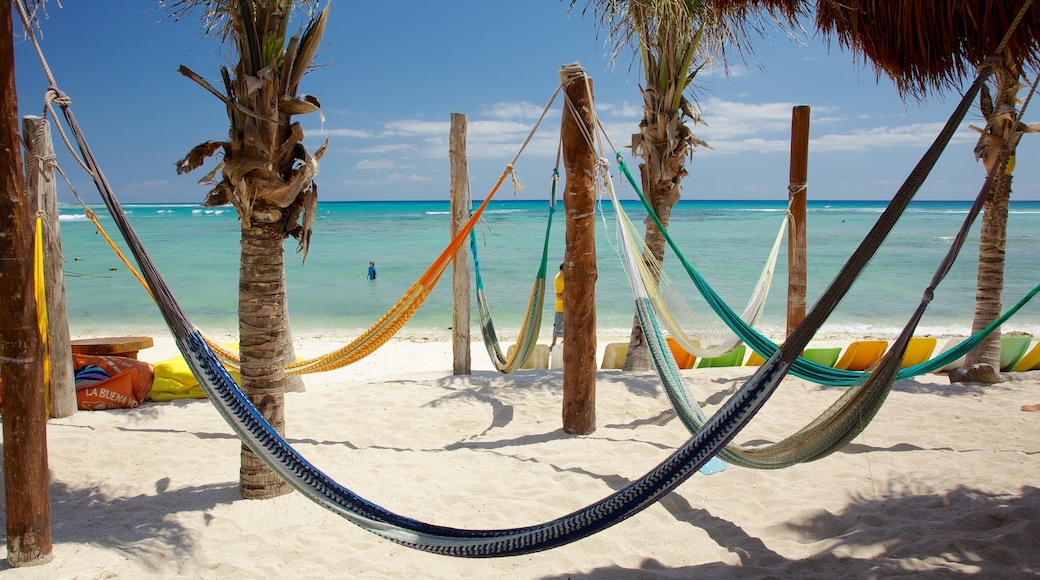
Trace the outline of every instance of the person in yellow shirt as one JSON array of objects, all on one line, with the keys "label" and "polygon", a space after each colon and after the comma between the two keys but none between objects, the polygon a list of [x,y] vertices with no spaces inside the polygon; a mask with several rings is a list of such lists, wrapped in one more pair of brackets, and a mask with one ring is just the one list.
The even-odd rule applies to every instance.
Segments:
[{"label": "person in yellow shirt", "polygon": [[564,281],[563,272],[564,264],[560,263],[560,270],[556,275],[554,279],[555,295],[555,308],[554,321],[550,351],[554,348],[558,340],[562,343],[563,331],[563,301]]}]

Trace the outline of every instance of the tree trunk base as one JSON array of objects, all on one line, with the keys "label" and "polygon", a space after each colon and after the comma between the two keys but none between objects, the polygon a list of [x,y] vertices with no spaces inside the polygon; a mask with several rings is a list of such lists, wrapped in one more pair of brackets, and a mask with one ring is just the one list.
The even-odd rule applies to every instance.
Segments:
[{"label": "tree trunk base", "polygon": [[240,482],[240,492],[243,499],[269,499],[290,493],[292,488],[263,462],[249,449],[243,446],[241,453]]},{"label": "tree trunk base", "polygon": [[293,489],[276,475],[271,472],[270,477],[279,481],[275,482],[273,481],[266,485],[255,488],[251,487],[247,487],[240,484],[240,492],[243,499],[256,500],[270,499],[291,493]]},{"label": "tree trunk base", "polygon": [[1004,381],[994,367],[988,364],[980,363],[956,369],[949,373],[949,379],[951,383],[971,383],[994,384]]}]

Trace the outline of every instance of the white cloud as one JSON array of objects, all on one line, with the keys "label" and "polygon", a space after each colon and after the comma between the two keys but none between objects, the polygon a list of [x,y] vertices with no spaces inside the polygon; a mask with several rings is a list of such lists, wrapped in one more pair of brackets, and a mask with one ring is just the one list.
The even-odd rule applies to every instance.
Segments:
[{"label": "white cloud", "polygon": [[597,104],[597,111],[601,118],[605,116],[612,117],[618,117],[629,118],[637,120],[643,117],[643,109],[641,104],[624,101],[620,105],[616,105],[609,103],[601,103]]},{"label": "white cloud", "polygon": [[387,183],[418,182],[428,182],[433,181],[432,177],[413,174],[394,173],[386,176],[385,181]]},{"label": "white cloud", "polygon": [[366,159],[357,162],[354,168],[361,170],[384,170],[399,167],[392,159],[382,159],[374,160]]},{"label": "white cloud", "polygon": [[[481,115],[504,119],[522,118],[520,119],[538,119],[542,114],[545,106],[539,106],[527,101],[519,102],[501,102],[492,104],[490,107],[481,112]],[[555,112],[559,110],[554,107]]]},{"label": "white cloud", "polygon": [[384,124],[385,132],[380,136],[430,135],[447,135],[450,129],[450,122],[436,121],[425,121],[414,119],[407,119],[403,120],[393,121]]},{"label": "white cloud", "polygon": [[389,144],[375,145],[363,148],[353,149],[352,152],[366,154],[374,154],[398,152],[409,150],[414,148],[413,144],[403,143],[387,143]]},{"label": "white cloud", "polygon": [[339,137],[368,138],[372,136],[371,132],[366,130],[348,129],[317,129],[306,132],[308,136],[319,135]]}]

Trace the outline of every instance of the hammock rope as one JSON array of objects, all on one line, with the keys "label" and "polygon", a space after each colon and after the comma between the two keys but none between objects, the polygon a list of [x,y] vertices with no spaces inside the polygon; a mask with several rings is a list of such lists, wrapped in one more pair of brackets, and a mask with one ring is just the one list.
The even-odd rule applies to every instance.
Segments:
[{"label": "hammock rope", "polygon": [[[657,317],[680,346],[688,352],[702,358],[719,356],[730,352],[742,343],[742,337],[717,317],[715,323],[699,315],[681,294],[664,269],[660,261],[650,251],[644,239],[636,233],[638,229],[622,206],[614,203],[615,220],[619,238],[629,243],[624,250],[641,259],[629,261],[622,256],[622,264],[629,263],[637,276],[629,282],[638,286],[640,293],[652,302]],[[780,250],[790,218],[789,210],[784,213],[781,224],[756,285],[741,314],[737,315],[747,327],[754,328],[764,311]],[[614,198],[612,182],[607,175],[604,181],[608,184],[610,196]],[[695,337],[689,329],[698,329]]]}]

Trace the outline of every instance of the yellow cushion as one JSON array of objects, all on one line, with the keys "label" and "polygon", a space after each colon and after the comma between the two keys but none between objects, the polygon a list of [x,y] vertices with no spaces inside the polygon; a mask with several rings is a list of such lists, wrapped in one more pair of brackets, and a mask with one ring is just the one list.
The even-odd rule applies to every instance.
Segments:
[{"label": "yellow cushion", "polygon": [[[176,356],[156,363],[153,367],[153,378],[152,387],[145,398],[155,401],[163,402],[177,399],[194,398],[206,398],[205,393],[192,373],[186,361],[183,356]],[[236,383],[241,383],[240,373],[229,370]],[[237,351],[238,344],[225,344],[224,346]]]}]

